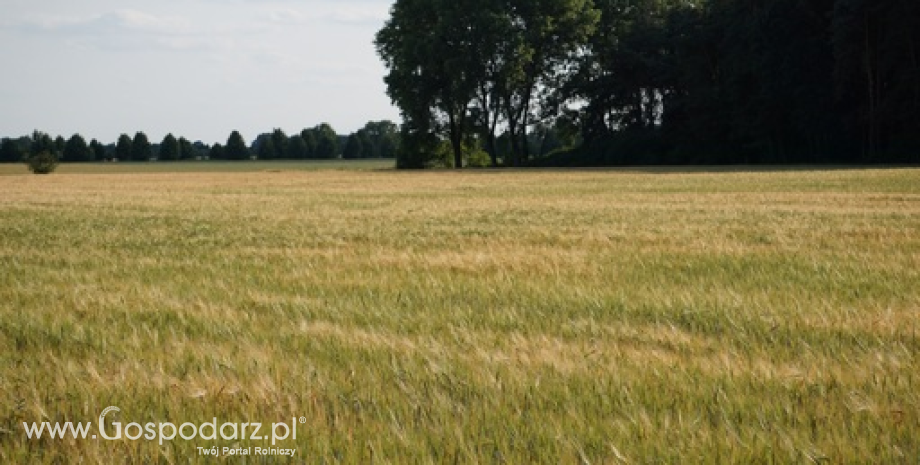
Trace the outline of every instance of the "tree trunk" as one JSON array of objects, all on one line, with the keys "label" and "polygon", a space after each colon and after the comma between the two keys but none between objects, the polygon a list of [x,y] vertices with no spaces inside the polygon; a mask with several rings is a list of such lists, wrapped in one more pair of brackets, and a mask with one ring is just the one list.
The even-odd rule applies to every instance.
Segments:
[{"label": "tree trunk", "polygon": [[876,158],[879,144],[879,127],[877,111],[878,103],[878,85],[876,77],[877,67],[874,62],[873,51],[872,35],[871,12],[866,11],[865,16],[865,60],[868,90],[867,95],[868,99],[867,130],[867,156],[871,162]]},{"label": "tree trunk", "polygon": [[463,137],[462,128],[462,117],[460,122],[455,114],[451,111],[449,114],[449,137],[454,158],[454,169],[462,169],[463,165],[462,150],[462,141]]},{"label": "tree trunk", "polygon": [[506,100],[505,108],[506,108],[509,138],[511,143],[511,167],[520,167],[520,150],[517,130],[518,120],[510,95]]},{"label": "tree trunk", "polygon": [[494,98],[490,97],[490,93],[483,82],[480,86],[480,99],[482,115],[481,122],[483,126],[483,135],[486,141],[486,150],[489,154],[491,162],[493,168],[498,166],[495,133],[499,117],[500,109],[493,109]]},{"label": "tree trunk", "polygon": [[527,162],[530,158],[530,154],[528,136],[529,115],[530,103],[532,99],[533,89],[534,85],[530,85],[525,93],[522,103],[521,118],[521,141],[523,145],[522,156],[522,162]]},{"label": "tree trunk", "polygon": [[490,156],[490,160],[493,168],[498,167],[497,155],[496,144],[496,138],[494,134],[494,128],[490,133],[486,135],[486,149]]}]

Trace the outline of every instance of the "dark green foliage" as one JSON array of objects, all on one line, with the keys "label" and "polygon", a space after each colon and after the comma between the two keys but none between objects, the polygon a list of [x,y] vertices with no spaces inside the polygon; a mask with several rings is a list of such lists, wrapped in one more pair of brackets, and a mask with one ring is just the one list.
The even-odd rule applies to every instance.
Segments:
[{"label": "dark green foliage", "polygon": [[29,155],[37,155],[44,152],[47,152],[59,158],[59,153],[56,148],[56,143],[48,134],[38,131],[34,131],[31,140],[31,144],[29,150]]},{"label": "dark green foliage", "polygon": [[302,160],[307,158],[308,151],[306,143],[301,135],[297,134],[289,138],[286,150],[285,158],[296,160]]},{"label": "dark green foliage", "polygon": [[338,141],[338,137],[334,129],[328,123],[323,123],[312,130],[316,141],[316,146],[315,157],[322,159],[329,159],[338,157],[339,153]]},{"label": "dark green foliage", "polygon": [[424,130],[411,126],[409,122],[405,122],[402,127],[399,147],[396,152],[396,165],[397,169],[422,169],[432,167],[436,164],[438,157],[438,150],[440,141],[436,134],[430,131]]},{"label": "dark green foliage", "polygon": [[891,0],[770,0],[758,3],[713,1],[692,8],[683,2],[632,1],[633,8],[623,10],[621,1],[598,1],[606,27],[599,28],[581,71],[569,82],[568,91],[589,101],[581,116],[587,145],[577,152],[582,164],[735,163],[903,162],[920,160],[920,70],[917,59],[920,3]]},{"label": "dark green foliage", "polygon": [[404,143],[399,152],[400,166],[425,166],[432,153],[408,154],[409,150],[429,150],[428,138],[412,135],[421,130],[451,144],[455,166],[462,164],[463,143],[469,133],[478,135],[495,166],[501,161],[512,166],[528,162],[532,154],[553,159],[538,161],[583,164],[689,164],[869,162],[899,163],[920,161],[920,2],[899,0],[765,0],[756,2],[661,0],[530,1],[518,0],[397,0],[390,19],[377,35],[375,45],[387,68],[387,92],[402,112]]},{"label": "dark green foliage", "polygon": [[104,160],[106,157],[106,146],[99,142],[95,139],[92,139],[89,145],[89,147],[92,152],[92,160]]},{"label": "dark green foliage", "polygon": [[146,161],[150,159],[152,155],[152,148],[148,138],[144,132],[137,132],[132,142],[130,160],[137,161]]},{"label": "dark green foliage", "polygon": [[133,149],[132,150],[133,142],[131,137],[126,134],[123,134],[119,136],[116,146],[115,153],[115,158],[119,160],[130,160]]},{"label": "dark green foliage", "polygon": [[61,155],[66,147],[66,140],[62,136],[58,136],[54,139],[53,144],[55,153],[59,156]]},{"label": "dark green foliage", "polygon": [[65,144],[62,160],[66,162],[82,162],[91,161],[94,156],[94,152],[89,147],[84,138],[78,134],[74,134]]},{"label": "dark green foliage", "polygon": [[358,158],[380,158],[378,145],[371,137],[366,129],[362,129],[353,134],[357,139],[357,143],[360,144],[361,151]]},{"label": "dark green foliage", "polygon": [[289,139],[285,132],[281,129],[277,128],[272,132],[271,138],[274,151],[272,157],[275,159],[287,158],[287,148],[289,143]]},{"label": "dark green foliage", "polygon": [[[480,60],[473,51],[472,32],[467,26],[471,23],[462,19],[474,10],[446,0],[403,0],[396,2],[391,11],[393,15],[376,37],[377,50],[389,70],[385,80],[389,96],[402,109],[404,121],[404,142],[401,158],[421,160],[431,155],[426,153],[408,154],[408,150],[421,149],[429,144],[416,143],[429,138],[419,134],[411,134],[411,131],[422,130],[433,134],[444,134],[454,143],[456,164],[459,168],[463,164],[460,143],[466,129],[467,106],[472,101]],[[410,163],[412,168],[420,167],[418,163]]]},{"label": "dark green foliage", "polygon": [[833,7],[832,41],[835,64],[833,76],[837,94],[841,99],[841,108],[846,129],[859,135],[863,156],[867,161],[920,162],[920,2],[899,0],[838,0]]},{"label": "dark green foliage", "polygon": [[226,146],[224,150],[226,159],[231,160],[246,160],[250,159],[250,151],[245,142],[241,134],[237,131],[233,131],[229,137]]},{"label": "dark green foliage", "polygon": [[255,144],[255,152],[260,160],[271,160],[276,158],[276,151],[273,137],[270,135],[263,135],[257,140],[257,144]]},{"label": "dark green foliage", "polygon": [[222,160],[226,159],[226,151],[224,147],[218,143],[214,143],[210,148],[208,153],[210,159],[215,160]]},{"label": "dark green foliage", "polygon": [[26,161],[27,165],[32,173],[37,174],[50,174],[57,168],[58,162],[58,156],[53,152],[44,150],[40,152],[29,156]]},{"label": "dark green foliage", "polygon": [[357,134],[361,141],[364,151],[364,158],[395,158],[397,148],[399,144],[399,127],[391,121],[384,120],[382,121],[373,121],[366,124],[364,128],[358,131]]},{"label": "dark green foliage", "polygon": [[314,133],[313,129],[305,129],[301,132],[301,136],[304,141],[306,148],[306,158],[316,158],[317,141]]},{"label": "dark green foliage", "polygon": [[0,163],[8,163],[19,162],[22,160],[24,153],[15,139],[4,138],[0,144]]},{"label": "dark green foliage", "polygon": [[[533,122],[543,116],[540,107],[553,106],[540,91],[557,86],[563,72],[580,50],[597,22],[598,14],[589,0],[559,0],[555,1],[507,0],[400,0],[393,6],[391,18],[376,37],[376,46],[389,71],[385,79],[390,97],[401,109],[408,128],[430,132],[449,141],[454,157],[453,166],[460,168],[463,162],[463,142],[470,133],[478,132],[482,135],[492,156],[492,164],[496,163],[495,132],[500,121],[508,129],[512,149],[511,164],[516,165],[528,157],[527,131]],[[402,150],[416,145],[408,143]],[[412,158],[425,158],[425,153]]]},{"label": "dark green foliage", "polygon": [[184,137],[180,137],[178,141],[179,151],[179,159],[184,160],[191,160],[195,159],[200,156],[197,149],[193,145],[189,140]]},{"label": "dark green foliage", "polygon": [[166,135],[160,145],[158,159],[162,161],[175,161],[180,159],[180,147],[179,142],[171,133]]},{"label": "dark green foliage", "polygon": [[348,159],[355,159],[363,157],[363,145],[360,138],[357,134],[353,134],[348,136],[346,144],[343,151],[343,158]]}]

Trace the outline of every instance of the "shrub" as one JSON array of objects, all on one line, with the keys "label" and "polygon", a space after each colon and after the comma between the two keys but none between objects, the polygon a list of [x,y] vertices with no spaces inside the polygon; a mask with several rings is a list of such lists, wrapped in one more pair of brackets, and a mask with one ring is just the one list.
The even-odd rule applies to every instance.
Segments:
[{"label": "shrub", "polygon": [[472,168],[481,168],[490,167],[492,164],[491,158],[488,153],[477,146],[473,147],[465,147],[465,151],[464,155],[466,159],[466,166]]},{"label": "shrub", "polygon": [[49,151],[43,151],[27,158],[26,162],[31,172],[35,174],[48,174],[54,171],[58,164],[58,156]]}]

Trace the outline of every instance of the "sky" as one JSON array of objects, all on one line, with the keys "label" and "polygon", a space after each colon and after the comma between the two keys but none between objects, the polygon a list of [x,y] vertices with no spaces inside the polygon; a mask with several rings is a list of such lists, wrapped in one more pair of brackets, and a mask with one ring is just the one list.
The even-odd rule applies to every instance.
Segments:
[{"label": "sky", "polygon": [[326,121],[341,134],[352,133],[371,120],[399,120],[399,113],[385,93],[384,66],[376,54],[372,39],[387,19],[392,0],[0,0],[0,137],[19,137],[36,129],[67,138],[75,133],[105,143],[115,142],[119,135],[144,131],[152,142],[159,142],[168,133],[207,143],[223,142],[237,129],[249,143],[259,134],[281,128],[290,135]]}]

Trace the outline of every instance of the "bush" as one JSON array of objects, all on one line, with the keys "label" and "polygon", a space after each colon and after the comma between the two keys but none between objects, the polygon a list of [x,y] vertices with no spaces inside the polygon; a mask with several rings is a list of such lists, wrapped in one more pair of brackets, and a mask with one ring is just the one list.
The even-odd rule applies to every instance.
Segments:
[{"label": "bush", "polygon": [[54,171],[58,164],[58,157],[54,153],[47,151],[43,151],[39,153],[31,156],[26,161],[31,172],[35,174],[48,174]]},{"label": "bush", "polygon": [[475,147],[464,147],[464,155],[466,159],[466,166],[470,168],[483,168],[492,166],[491,158],[487,152],[477,146]]},{"label": "bush", "polygon": [[438,163],[437,154],[439,143],[436,136],[427,132],[403,130],[399,147],[396,154],[397,169],[421,169],[430,168],[434,166]]}]

